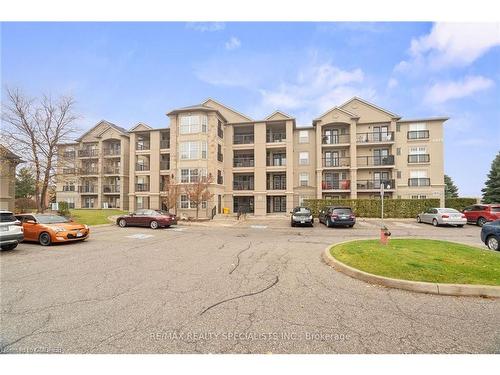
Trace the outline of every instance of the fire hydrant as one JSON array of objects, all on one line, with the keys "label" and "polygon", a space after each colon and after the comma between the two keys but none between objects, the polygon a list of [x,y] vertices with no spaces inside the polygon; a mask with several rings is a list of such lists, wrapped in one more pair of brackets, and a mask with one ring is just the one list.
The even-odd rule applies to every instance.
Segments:
[{"label": "fire hydrant", "polygon": [[387,245],[389,241],[389,237],[391,236],[391,233],[386,226],[382,226],[380,230],[380,243],[384,245]]}]

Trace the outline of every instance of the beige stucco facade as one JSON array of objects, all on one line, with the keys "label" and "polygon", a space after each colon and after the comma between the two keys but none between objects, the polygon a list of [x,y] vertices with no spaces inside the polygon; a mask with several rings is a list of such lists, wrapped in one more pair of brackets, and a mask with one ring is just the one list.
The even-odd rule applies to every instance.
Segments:
[{"label": "beige stucco facade", "polygon": [[[444,203],[443,124],[447,118],[407,120],[360,98],[354,98],[339,106],[334,107],[316,119],[308,126],[297,126],[294,118],[278,110],[262,120],[255,120],[212,99],[194,106],[177,109],[168,113],[170,127],[155,130],[142,122],[126,132],[104,121],[98,124],[73,144],[61,146],[61,152],[73,149],[77,151],[95,143],[98,150],[103,150],[112,142],[120,142],[119,170],[120,193],[115,195],[116,207],[132,210],[140,208],[166,209],[163,198],[169,181],[182,184],[193,182],[199,174],[213,177],[209,189],[213,195],[198,211],[202,218],[222,213],[225,207],[231,213],[239,211],[262,215],[289,211],[309,198],[376,198],[380,196],[380,184],[384,185],[385,195],[389,198],[439,198]],[[79,173],[89,158],[77,156],[73,165],[76,173],[71,176],[59,168],[58,201],[73,197],[76,207],[87,207],[89,202],[88,191],[61,191],[71,178],[79,185],[90,178],[98,187],[94,202],[94,208],[103,208],[112,194],[103,192],[103,187],[109,184],[108,176],[102,172],[106,159],[100,151],[94,159],[97,173],[90,175]],[[196,211],[183,193],[178,200],[178,216],[193,217]],[[63,157],[65,170],[70,170],[67,159]]]}]

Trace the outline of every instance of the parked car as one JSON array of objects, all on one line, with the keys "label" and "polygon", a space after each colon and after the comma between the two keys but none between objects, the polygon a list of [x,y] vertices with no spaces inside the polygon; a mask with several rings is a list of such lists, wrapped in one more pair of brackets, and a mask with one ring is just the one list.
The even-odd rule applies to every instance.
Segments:
[{"label": "parked car", "polygon": [[419,214],[416,219],[418,223],[427,223],[431,224],[435,226],[444,225],[454,225],[458,227],[463,227],[467,222],[465,215],[457,210],[449,208],[430,208],[425,211]]},{"label": "parked car", "polygon": [[24,240],[24,234],[22,225],[20,221],[14,216],[12,212],[5,210],[0,210],[0,246],[1,250],[12,250],[16,248],[18,244]]},{"label": "parked car", "polygon": [[55,214],[19,214],[15,216],[23,224],[25,240],[30,241],[37,242],[43,246],[48,246],[54,243],[59,243],[86,240],[90,234],[90,228],[85,224],[81,224],[65,217]]},{"label": "parked car", "polygon": [[462,210],[465,215],[468,223],[474,223],[479,226],[483,226],[487,222],[493,221],[499,219],[500,219],[500,204],[477,204],[466,207]]},{"label": "parked car", "polygon": [[152,229],[156,229],[160,227],[169,227],[172,225],[177,224],[177,219],[176,215],[167,212],[162,210],[143,209],[139,209],[132,213],[118,217],[116,221],[117,225],[121,227],[132,226],[140,226],[149,227]]},{"label": "parked car", "polygon": [[293,227],[297,225],[306,225],[313,226],[314,220],[312,213],[310,209],[306,207],[298,206],[300,207],[295,207],[291,213],[291,226]]},{"label": "parked car", "polygon": [[354,213],[350,207],[330,206],[321,210],[319,214],[319,222],[324,224],[328,227],[340,226],[344,226],[353,227],[356,221]]},{"label": "parked car", "polygon": [[481,230],[481,240],[487,245],[489,249],[493,250],[498,251],[500,250],[499,241],[500,243],[500,219],[484,224]]}]

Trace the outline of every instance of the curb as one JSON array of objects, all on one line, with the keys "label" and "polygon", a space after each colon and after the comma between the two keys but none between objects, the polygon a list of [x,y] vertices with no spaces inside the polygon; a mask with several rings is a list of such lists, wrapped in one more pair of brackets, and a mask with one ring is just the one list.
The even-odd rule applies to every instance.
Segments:
[{"label": "curb", "polygon": [[337,245],[354,241],[350,240],[330,245],[324,250],[322,257],[326,264],[338,271],[343,273],[353,278],[361,280],[370,283],[392,288],[408,290],[414,292],[454,296],[466,296],[487,297],[500,298],[500,287],[496,286],[482,285],[456,284],[450,284],[423,282],[390,278],[365,272],[347,265],[334,258],[330,253],[331,247]]}]

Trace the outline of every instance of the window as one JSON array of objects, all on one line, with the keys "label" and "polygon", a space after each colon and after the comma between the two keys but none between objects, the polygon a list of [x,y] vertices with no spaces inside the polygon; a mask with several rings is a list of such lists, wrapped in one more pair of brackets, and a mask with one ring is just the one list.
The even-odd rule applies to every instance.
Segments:
[{"label": "window", "polygon": [[299,155],[299,165],[308,165],[309,163],[309,152],[300,152]]},{"label": "window", "polygon": [[302,186],[308,186],[309,184],[309,173],[305,172],[303,172],[299,174],[299,185]]},{"label": "window", "polygon": [[68,208],[73,209],[75,208],[75,201],[74,197],[70,197],[72,198],[66,198],[66,201],[68,205]]},{"label": "window", "polygon": [[190,134],[202,132],[207,132],[208,118],[206,115],[187,115],[180,117],[180,134]]},{"label": "window", "polygon": [[400,179],[401,179],[401,171],[397,171],[397,178]]},{"label": "window", "polygon": [[199,177],[201,176],[202,178],[207,176],[207,171],[204,169],[199,169],[193,168],[195,169],[181,169],[180,172],[181,179],[180,183],[194,183],[199,181]]},{"label": "window", "polygon": [[401,125],[400,124],[396,124],[396,132],[400,132],[400,127]]},{"label": "window", "polygon": [[218,127],[217,129],[218,133],[218,137],[222,139],[224,135],[223,127],[222,124],[221,120],[218,120]]},{"label": "window", "polygon": [[199,159],[200,157],[200,148],[201,150],[201,158],[207,159],[207,142],[196,142],[193,141],[189,142],[180,142],[180,159],[186,160]]},{"label": "window", "polygon": [[309,131],[307,130],[300,130],[299,133],[299,143],[309,143]]},{"label": "window", "polygon": [[144,208],[144,197],[136,197],[136,209],[140,209]]},{"label": "window", "polygon": [[417,146],[415,147],[410,147],[409,152],[410,155],[421,154],[426,154],[427,152],[427,148],[422,146]]},{"label": "window", "polygon": [[222,186],[223,182],[223,178],[221,170],[218,170],[217,173],[217,184],[221,184]]},{"label": "window", "polygon": [[185,209],[189,208],[189,203],[188,196],[186,195],[181,195],[180,198],[180,208],[184,208]]},{"label": "window", "polygon": [[412,194],[411,199],[426,199],[426,195],[413,195]]},{"label": "window", "polygon": [[399,146],[396,150],[397,155],[401,155],[401,149]]}]

